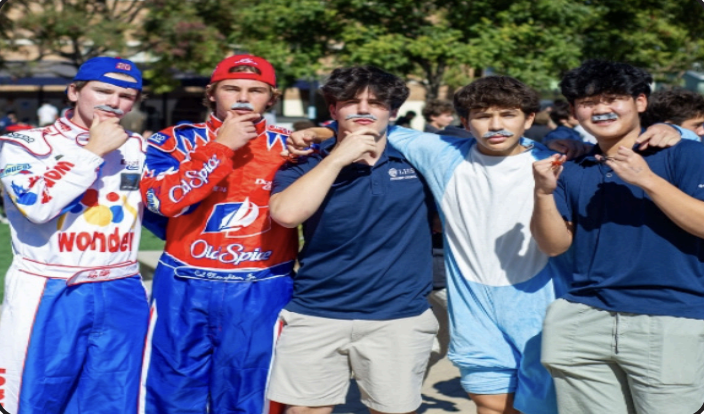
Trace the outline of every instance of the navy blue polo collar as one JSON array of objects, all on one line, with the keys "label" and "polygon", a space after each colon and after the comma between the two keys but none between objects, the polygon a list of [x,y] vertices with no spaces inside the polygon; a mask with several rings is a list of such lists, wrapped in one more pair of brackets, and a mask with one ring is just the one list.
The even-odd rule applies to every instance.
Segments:
[{"label": "navy blue polo collar", "polygon": [[[604,154],[597,142],[590,152],[574,160],[576,163],[581,165],[585,163],[598,164],[603,162],[597,159],[596,160],[596,155],[600,155]],[[635,143],[632,148],[635,152],[643,156],[653,152],[657,152],[663,148],[649,148],[644,151],[638,150],[640,143]],[[645,127],[641,129],[641,134],[645,131]]]}]

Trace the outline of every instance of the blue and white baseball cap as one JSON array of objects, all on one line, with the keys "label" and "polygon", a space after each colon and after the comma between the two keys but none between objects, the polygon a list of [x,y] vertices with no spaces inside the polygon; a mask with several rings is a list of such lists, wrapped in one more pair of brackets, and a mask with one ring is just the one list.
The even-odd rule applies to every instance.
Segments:
[{"label": "blue and white baseball cap", "polygon": [[[117,57],[95,57],[85,62],[79,69],[73,80],[74,81],[99,81],[111,84],[119,87],[137,89],[135,90],[142,91],[142,76],[141,72],[134,63],[128,60]],[[104,76],[108,73],[119,73],[130,76],[136,80],[135,82]]]}]

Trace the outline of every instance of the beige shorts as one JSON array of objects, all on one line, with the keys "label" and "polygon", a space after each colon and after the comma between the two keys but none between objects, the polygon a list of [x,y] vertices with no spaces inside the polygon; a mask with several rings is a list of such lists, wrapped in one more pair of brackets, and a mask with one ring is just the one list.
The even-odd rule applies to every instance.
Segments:
[{"label": "beige shorts", "polygon": [[361,401],[369,408],[386,413],[403,413],[416,410],[421,404],[421,389],[424,374],[437,330],[438,322],[430,309],[418,316],[384,321],[331,319],[304,315],[284,310],[279,314],[285,325],[277,343],[267,398],[288,405],[312,407],[344,404],[352,373],[357,381],[362,396]]}]

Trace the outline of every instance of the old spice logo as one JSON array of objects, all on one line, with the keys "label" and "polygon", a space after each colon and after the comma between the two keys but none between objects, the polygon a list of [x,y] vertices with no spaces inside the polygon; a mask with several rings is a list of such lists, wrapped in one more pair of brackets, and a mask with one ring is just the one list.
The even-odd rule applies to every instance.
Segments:
[{"label": "old spice logo", "polygon": [[220,165],[220,161],[215,154],[213,157],[203,164],[203,168],[199,170],[190,170],[185,172],[185,178],[177,185],[169,189],[169,197],[173,203],[179,203],[187,194],[193,190],[201,187],[209,182],[209,175]]},{"label": "old spice logo", "polygon": [[109,252],[113,253],[118,252],[131,251],[133,246],[134,238],[134,233],[130,232],[121,236],[117,227],[112,234],[108,234],[96,231],[92,233],[88,232],[63,232],[58,234],[58,242],[60,252],[73,252],[74,248],[78,251],[89,251]]},{"label": "old spice logo", "polygon": [[123,62],[118,62],[116,66],[117,69],[128,71],[131,71],[132,69],[131,65]]},{"label": "old spice logo", "polygon": [[222,263],[238,265],[244,262],[259,262],[268,260],[274,251],[262,251],[260,247],[248,252],[242,244],[232,244],[225,246],[220,245],[216,246],[211,246],[206,240],[197,240],[192,243],[190,248],[191,256],[196,259],[204,259],[216,260]]}]

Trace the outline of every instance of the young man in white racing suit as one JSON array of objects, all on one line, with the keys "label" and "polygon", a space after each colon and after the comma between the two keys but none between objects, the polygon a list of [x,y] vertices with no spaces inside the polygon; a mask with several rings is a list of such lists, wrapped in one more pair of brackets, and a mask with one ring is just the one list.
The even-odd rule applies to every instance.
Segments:
[{"label": "young man in white racing suit", "polygon": [[136,411],[143,348],[148,324],[148,303],[136,258],[140,235],[142,204],[138,187],[145,156],[144,139],[119,127],[118,121],[139,100],[142,87],[141,73],[132,62],[121,58],[97,57],[84,63],[67,89],[68,97],[76,107],[50,126],[0,136],[0,178],[5,191],[5,205],[10,224],[14,257],[5,281],[5,295],[0,322],[0,373],[4,379],[0,384],[0,404],[11,413],[126,413]]}]

